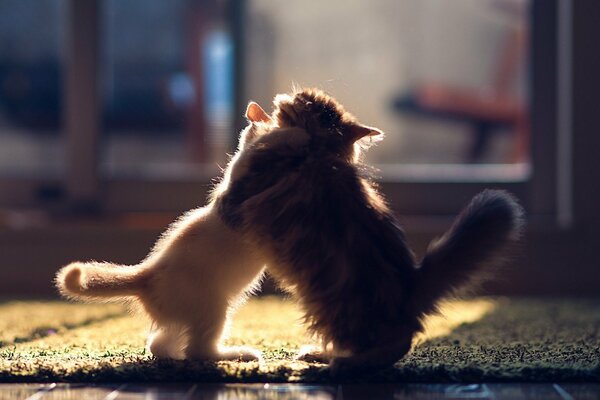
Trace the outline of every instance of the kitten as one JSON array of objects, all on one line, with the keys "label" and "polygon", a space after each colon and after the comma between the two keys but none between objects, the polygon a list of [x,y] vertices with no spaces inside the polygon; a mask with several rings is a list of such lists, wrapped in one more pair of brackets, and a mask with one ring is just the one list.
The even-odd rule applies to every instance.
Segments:
[{"label": "kitten", "polygon": [[523,211],[514,198],[506,192],[487,190],[477,195],[458,217],[448,232],[431,244],[424,258],[418,263],[407,244],[403,230],[374,183],[362,173],[360,154],[372,139],[382,137],[382,131],[361,124],[335,100],[319,90],[307,89],[275,97],[275,110],[269,119],[261,113],[270,133],[256,141],[246,160],[248,164],[244,176],[234,182],[218,204],[221,217],[231,228],[242,232],[264,250],[269,260],[269,271],[298,297],[311,331],[323,339],[322,351],[301,355],[302,359],[328,361],[334,374],[365,368],[377,368],[392,365],[410,350],[414,335],[421,330],[424,316],[435,311],[439,300],[465,285],[479,272],[499,262],[506,247],[517,239],[521,231]]},{"label": "kitten", "polygon": [[[223,180],[214,190],[208,205],[188,212],[172,225],[157,242],[150,254],[138,265],[130,266],[116,265],[103,262],[74,262],[59,271],[56,278],[57,287],[64,296],[80,300],[117,300],[138,302],[153,321],[155,328],[148,339],[148,348],[153,355],[160,358],[216,360],[240,359],[245,361],[260,359],[260,352],[249,348],[220,348],[219,343],[230,315],[247,294],[257,287],[263,274],[265,258],[258,247],[250,245],[243,240],[242,235],[225,224],[219,216],[217,204],[229,187],[243,176],[246,169],[244,155],[246,150],[265,128],[259,123],[251,123],[241,132],[238,150],[225,170]],[[245,114],[249,120],[256,121],[268,118],[256,103],[250,103]]]}]

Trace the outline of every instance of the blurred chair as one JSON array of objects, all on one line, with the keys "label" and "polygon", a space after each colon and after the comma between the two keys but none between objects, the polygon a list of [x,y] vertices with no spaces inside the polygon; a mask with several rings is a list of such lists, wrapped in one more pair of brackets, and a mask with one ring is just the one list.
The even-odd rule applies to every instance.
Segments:
[{"label": "blurred chair", "polygon": [[529,132],[528,109],[524,101],[511,91],[511,86],[517,78],[518,69],[524,55],[527,41],[527,28],[521,10],[510,10],[504,0],[497,0],[496,5],[504,7],[504,11],[519,12],[521,21],[515,28],[507,31],[503,45],[494,64],[497,68],[491,73],[491,90],[478,90],[445,83],[438,81],[424,81],[419,83],[410,90],[395,98],[393,102],[394,109],[400,113],[417,115],[429,118],[465,122],[472,126],[473,140],[465,157],[466,161],[472,163],[480,161],[485,152],[491,134],[507,128],[514,136],[510,162],[526,162],[529,151]]}]

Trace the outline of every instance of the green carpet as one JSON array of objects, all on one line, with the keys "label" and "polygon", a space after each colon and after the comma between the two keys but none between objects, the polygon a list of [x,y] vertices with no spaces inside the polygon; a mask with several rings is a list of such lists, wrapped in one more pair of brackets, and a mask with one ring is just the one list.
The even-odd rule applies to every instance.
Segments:
[{"label": "green carpet", "polygon": [[[246,382],[329,382],[330,378],[324,365],[298,362],[291,359],[301,346],[312,342],[299,322],[301,314],[292,302],[274,297],[254,299],[243,307],[235,318],[226,344],[255,346],[264,352],[265,363],[161,361],[154,360],[144,349],[144,338],[149,325],[143,318],[129,316],[117,305],[82,305],[59,302],[0,302],[0,382],[35,382],[58,381],[81,382],[167,381]],[[600,301],[553,301],[518,299],[477,299],[450,303],[444,306],[444,317],[430,318],[426,334],[420,337],[414,350],[393,368],[361,377],[360,381],[379,382],[457,382],[540,381],[554,382],[577,381],[600,382]]]}]

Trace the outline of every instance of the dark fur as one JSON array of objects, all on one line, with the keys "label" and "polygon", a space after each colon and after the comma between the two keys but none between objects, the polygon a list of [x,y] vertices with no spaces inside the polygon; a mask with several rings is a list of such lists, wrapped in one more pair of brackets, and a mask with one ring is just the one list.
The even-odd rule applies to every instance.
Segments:
[{"label": "dark fur", "polygon": [[273,129],[295,126],[306,130],[311,137],[307,145],[295,149],[285,146],[269,147],[268,142],[253,151],[248,174],[229,188],[218,201],[221,216],[233,227],[244,230],[256,242],[271,249],[276,261],[268,267],[274,275],[295,292],[306,313],[311,330],[333,345],[337,355],[333,362],[340,368],[378,367],[390,365],[409,351],[414,334],[423,328],[421,322],[424,315],[433,311],[438,301],[466,283],[479,271],[496,262],[507,244],[516,239],[521,229],[521,208],[509,194],[499,191],[486,191],[475,197],[446,234],[430,248],[420,266],[408,246],[402,228],[372,181],[361,175],[356,142],[364,132],[357,136],[358,122],[332,98],[317,90],[303,90],[288,98],[278,98],[273,116]]}]

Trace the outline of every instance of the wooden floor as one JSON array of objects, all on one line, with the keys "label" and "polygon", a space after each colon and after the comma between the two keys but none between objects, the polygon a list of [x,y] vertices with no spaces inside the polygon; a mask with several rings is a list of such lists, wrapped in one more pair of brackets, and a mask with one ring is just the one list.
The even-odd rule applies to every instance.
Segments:
[{"label": "wooden floor", "polygon": [[149,399],[153,400],[202,399],[223,400],[227,399],[252,400],[258,399],[277,400],[293,399],[316,400],[373,399],[429,399],[486,399],[501,400],[540,399],[585,400],[600,399],[600,384],[515,384],[505,383],[483,384],[373,384],[315,385],[293,384],[156,384],[133,384],[97,385],[73,384],[0,384],[0,400],[42,400],[57,399],[64,400],[79,399],[94,400]]}]

